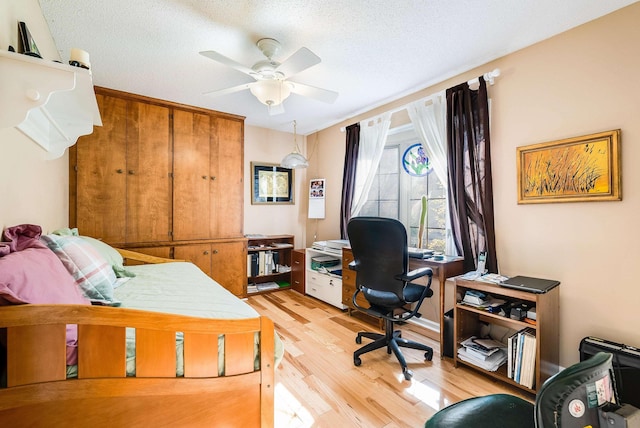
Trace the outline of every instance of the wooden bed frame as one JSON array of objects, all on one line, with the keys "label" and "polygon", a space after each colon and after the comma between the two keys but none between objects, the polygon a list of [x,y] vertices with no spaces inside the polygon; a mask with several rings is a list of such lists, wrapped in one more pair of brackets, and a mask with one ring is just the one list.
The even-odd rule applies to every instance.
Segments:
[{"label": "wooden bed frame", "polygon": [[[7,388],[0,388],[0,426],[111,426],[191,426],[274,427],[274,324],[266,317],[233,320],[200,318],[104,306],[64,305],[18,305],[0,307],[0,342],[7,351],[0,358],[0,370],[5,372]],[[66,379],[66,324],[78,324],[78,378]],[[136,327],[136,377],[126,377],[125,327]],[[176,377],[175,332],[184,333],[184,377]],[[224,376],[218,376],[218,335],[224,335]],[[155,263],[169,260],[123,251],[125,258]],[[255,369],[255,333],[260,334],[259,369]]]}]

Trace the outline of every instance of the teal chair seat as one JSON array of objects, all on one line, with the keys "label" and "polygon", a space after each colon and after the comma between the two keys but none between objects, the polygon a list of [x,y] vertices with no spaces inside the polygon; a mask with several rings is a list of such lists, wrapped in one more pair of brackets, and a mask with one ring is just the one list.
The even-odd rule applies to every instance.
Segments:
[{"label": "teal chair seat", "polygon": [[505,394],[496,394],[487,396],[472,398],[456,403],[435,414],[426,424],[425,428],[450,427],[496,428],[535,428],[534,417],[534,405],[529,402],[518,397]]}]

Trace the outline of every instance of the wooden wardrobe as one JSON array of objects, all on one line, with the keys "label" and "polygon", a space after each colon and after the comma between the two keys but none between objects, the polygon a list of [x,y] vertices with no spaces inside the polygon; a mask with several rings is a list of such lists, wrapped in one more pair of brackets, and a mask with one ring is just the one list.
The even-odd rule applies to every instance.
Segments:
[{"label": "wooden wardrobe", "polygon": [[244,117],[237,116],[136,95],[104,88],[95,87],[96,95],[103,123],[103,127],[96,127],[91,135],[81,137],[69,151],[70,182],[70,227],[78,227],[80,234],[103,240],[113,246],[131,249],[148,254],[191,261],[237,296],[246,296],[246,266],[247,242],[243,235],[243,167]]}]

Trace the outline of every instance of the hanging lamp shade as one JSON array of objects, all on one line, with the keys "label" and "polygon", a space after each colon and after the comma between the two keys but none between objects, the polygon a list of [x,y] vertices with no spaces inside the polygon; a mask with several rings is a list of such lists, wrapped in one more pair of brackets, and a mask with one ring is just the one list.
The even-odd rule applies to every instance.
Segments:
[{"label": "hanging lamp shade", "polygon": [[309,165],[307,160],[299,151],[297,143],[296,125],[296,121],[293,122],[294,128],[294,150],[283,158],[280,165],[284,168],[293,169],[307,168]]}]

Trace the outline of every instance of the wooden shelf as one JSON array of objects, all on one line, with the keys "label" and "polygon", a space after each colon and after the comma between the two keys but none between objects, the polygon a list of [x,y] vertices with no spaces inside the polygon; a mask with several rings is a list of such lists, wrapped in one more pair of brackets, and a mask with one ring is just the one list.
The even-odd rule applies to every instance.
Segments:
[{"label": "wooden shelf", "polygon": [[[533,394],[550,377],[558,372],[559,368],[559,287],[554,288],[546,293],[541,294],[525,292],[502,287],[496,284],[465,280],[456,277],[454,295],[462,297],[469,290],[481,291],[495,298],[510,301],[521,301],[536,307],[536,325],[519,320],[513,319],[459,302],[454,305],[454,342],[456,346],[454,353],[454,366],[461,364],[481,372],[491,377],[522,389]],[[507,372],[507,363],[503,364],[497,371],[488,371],[471,363],[458,358],[457,350],[462,346],[461,342],[473,335],[480,336],[480,327],[485,323],[497,325],[517,331],[530,327],[536,335],[535,366],[535,378],[533,388],[529,388],[508,377]]]},{"label": "wooden shelf", "polygon": [[93,133],[93,125],[102,126],[90,72],[84,69],[12,52],[0,51],[0,91],[3,95],[0,99],[0,128],[16,127],[48,152],[53,159],[62,156],[67,148],[75,144],[79,136]]},{"label": "wooden shelf", "polygon": [[[267,252],[278,255],[278,265],[292,267],[292,253],[294,246],[294,239],[293,235],[268,235],[270,236],[248,237],[247,246],[248,255],[247,262],[247,272],[252,272],[252,257],[259,257],[260,253]],[[291,270],[284,272],[272,272],[260,275],[247,275],[247,285],[252,284],[258,285],[267,282],[287,282],[289,285],[267,290],[247,291],[247,295],[254,295],[280,291],[291,288],[292,279]]]}]

